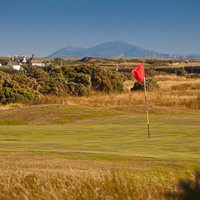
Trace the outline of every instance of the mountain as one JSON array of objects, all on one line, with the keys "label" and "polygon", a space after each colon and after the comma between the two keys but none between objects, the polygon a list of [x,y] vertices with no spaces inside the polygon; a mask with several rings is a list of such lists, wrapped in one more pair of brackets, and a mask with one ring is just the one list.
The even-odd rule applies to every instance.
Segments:
[{"label": "mountain", "polygon": [[63,57],[78,58],[79,58],[82,51],[83,53],[85,49],[80,47],[68,46],[63,48],[62,48],[59,50],[58,50],[52,54],[47,57],[58,57],[62,56]]},{"label": "mountain", "polygon": [[109,58],[116,57],[134,57],[155,58],[200,58],[200,55],[196,54],[185,55],[173,54],[164,54],[149,50],[144,49],[140,47],[135,46],[122,41],[112,41],[114,42],[109,42],[97,45],[98,46],[91,47],[86,49],[84,48],[79,47],[69,46],[62,48],[59,50],[48,56],[46,57],[58,57],[62,56],[63,58],[65,57],[72,58],[93,57]]}]

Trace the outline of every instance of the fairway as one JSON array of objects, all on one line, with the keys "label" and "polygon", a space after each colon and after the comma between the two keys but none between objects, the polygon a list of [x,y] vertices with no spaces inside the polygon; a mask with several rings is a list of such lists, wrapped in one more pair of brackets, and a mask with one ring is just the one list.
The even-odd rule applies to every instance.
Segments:
[{"label": "fairway", "polygon": [[159,115],[150,115],[150,125],[151,139],[148,139],[147,131],[146,116],[137,114],[139,115],[134,115],[114,117],[100,118],[94,121],[89,121],[76,123],[72,123],[65,125],[29,125],[7,126],[0,126],[0,151],[39,151],[74,152],[88,152],[102,154],[110,154],[137,157],[162,159],[171,160],[195,160],[196,163],[200,160],[199,156],[200,152],[200,129],[199,116],[193,116],[189,115],[185,116]]}]

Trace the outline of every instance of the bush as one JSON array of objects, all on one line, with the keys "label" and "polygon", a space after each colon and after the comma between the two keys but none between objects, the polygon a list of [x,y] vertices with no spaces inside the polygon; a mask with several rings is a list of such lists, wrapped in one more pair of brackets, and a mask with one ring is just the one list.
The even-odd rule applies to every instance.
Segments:
[{"label": "bush", "polygon": [[100,91],[111,92],[118,91],[120,92],[124,90],[123,81],[121,75],[118,73],[109,71],[102,68],[98,66],[92,65],[80,65],[78,66],[68,66],[62,67],[58,69],[53,70],[52,75],[53,77],[57,73],[62,73],[67,81],[82,84],[86,87],[95,90]]},{"label": "bush", "polygon": [[67,84],[68,84],[65,80],[64,78],[59,78],[47,77],[49,78],[38,79],[37,81],[39,85],[40,83],[41,88],[39,90],[40,93],[45,94],[52,94],[60,96],[67,96],[68,91],[68,87]]},{"label": "bush", "polygon": [[82,84],[80,82],[79,84],[77,83],[71,82],[68,84],[69,92],[71,95],[80,96],[84,96],[89,94],[89,92],[87,88]]},{"label": "bush", "polygon": [[90,88],[91,84],[91,76],[86,74],[80,73],[70,73],[69,75],[72,77],[70,78],[69,79],[70,82],[79,83],[83,84],[85,87]]},{"label": "bush", "polygon": [[93,89],[98,91],[113,92],[117,91],[121,92],[124,91],[124,87],[122,78],[119,73],[118,75],[116,72],[112,72],[108,70],[103,70],[103,69],[97,73],[92,74],[92,79],[91,77],[92,83],[92,87]]},{"label": "bush", "polygon": [[31,77],[36,79],[49,77],[49,74],[42,69],[38,68],[35,69],[35,71],[34,69],[30,75]]},{"label": "bush", "polygon": [[[8,103],[23,103],[25,104],[30,102],[28,101],[30,100],[26,98],[26,97],[19,93],[19,91],[15,89],[11,88],[5,88],[4,91],[4,98],[0,98],[1,103],[5,104]],[[31,100],[33,100],[34,96],[34,94],[32,99],[30,99]]]},{"label": "bush", "polygon": [[40,87],[34,78],[30,78],[23,74],[17,73],[18,74],[13,74],[15,75],[11,76],[12,80],[17,82],[21,88],[25,88],[34,90],[38,91]]},{"label": "bush", "polygon": [[13,74],[19,72],[15,69],[11,68],[1,67],[0,70],[1,71],[6,73]]},{"label": "bush", "polygon": [[34,90],[35,86],[35,81],[29,78],[25,75],[21,74],[14,74],[12,77],[11,75],[0,72],[0,102],[4,104],[9,103],[28,103],[32,101],[39,95],[41,95],[36,91]]},{"label": "bush", "polygon": [[9,61],[9,59],[7,58],[0,58],[0,63],[3,65],[7,65]]},{"label": "bush", "polygon": [[[157,82],[153,81],[152,79],[148,79],[147,81],[146,79],[146,89],[150,91],[151,90],[158,89],[159,88],[159,84],[158,86]],[[131,91],[142,90],[144,90],[144,81],[140,81],[142,82],[137,83],[139,82],[135,82],[133,88],[131,88]]]},{"label": "bush", "polygon": [[179,69],[177,72],[177,76],[181,76],[186,77],[187,73],[185,70],[183,70]]}]

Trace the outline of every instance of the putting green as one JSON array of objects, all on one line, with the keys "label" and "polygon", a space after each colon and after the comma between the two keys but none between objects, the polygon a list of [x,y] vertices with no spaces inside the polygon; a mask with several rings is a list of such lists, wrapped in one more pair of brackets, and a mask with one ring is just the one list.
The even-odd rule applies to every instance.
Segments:
[{"label": "putting green", "polygon": [[56,151],[63,152],[67,151],[86,152],[96,152],[108,154],[113,154],[142,157],[149,157],[165,159],[195,160],[200,161],[200,123],[199,116],[176,116],[154,115],[150,116],[150,127],[151,139],[148,139],[147,131],[146,116],[144,115],[134,115],[130,116],[112,117],[87,122],[67,124],[68,125],[32,125],[4,126],[0,126],[0,151]]}]

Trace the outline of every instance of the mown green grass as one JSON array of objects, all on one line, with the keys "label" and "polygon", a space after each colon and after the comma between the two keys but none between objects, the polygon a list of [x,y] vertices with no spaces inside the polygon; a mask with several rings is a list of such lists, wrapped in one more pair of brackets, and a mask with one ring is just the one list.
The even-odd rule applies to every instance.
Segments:
[{"label": "mown green grass", "polygon": [[176,116],[154,115],[150,117],[150,127],[151,139],[148,139],[147,132],[146,115],[135,115],[127,117],[105,118],[91,122],[75,123],[64,125],[36,125],[0,126],[0,151],[10,150],[13,151],[19,150],[28,151],[40,150],[45,151],[56,151],[61,152],[65,151],[92,152],[96,152],[106,154],[111,154],[150,158],[158,158],[170,160],[176,159],[181,160],[192,160],[199,161],[200,147],[200,136],[199,131],[200,129],[199,116]]}]

